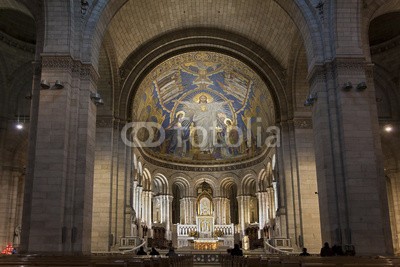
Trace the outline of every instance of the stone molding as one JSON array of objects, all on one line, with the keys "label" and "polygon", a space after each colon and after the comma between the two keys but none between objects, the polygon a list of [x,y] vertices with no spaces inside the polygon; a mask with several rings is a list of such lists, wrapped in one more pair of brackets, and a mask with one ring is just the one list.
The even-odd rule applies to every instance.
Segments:
[{"label": "stone molding", "polygon": [[371,45],[370,51],[371,55],[375,55],[381,53],[383,53],[389,50],[397,47],[400,46],[400,36],[398,36],[388,41],[372,46]]},{"label": "stone molding", "polygon": [[1,41],[8,45],[17,49],[18,49],[29,52],[30,53],[35,54],[35,48],[36,48],[35,44],[27,43],[12,37],[0,31],[0,41]]},{"label": "stone molding", "polygon": [[337,57],[332,60],[321,63],[315,63],[309,72],[309,73],[307,78],[311,86],[312,84],[324,82],[328,79],[336,77],[338,72],[341,71],[345,72],[349,74],[358,74],[363,71],[365,71],[367,77],[370,75],[369,69],[371,68],[371,64],[367,62],[364,57]]},{"label": "stone molding", "polygon": [[310,118],[295,118],[293,121],[294,128],[297,129],[312,129],[313,127],[312,119]]},{"label": "stone molding", "polygon": [[42,54],[42,70],[57,71],[69,71],[72,73],[79,74],[80,79],[87,80],[93,80],[96,84],[99,78],[99,75],[95,69],[92,64],[84,63],[78,60],[73,59],[70,55],[50,55]]},{"label": "stone molding", "polygon": [[111,116],[98,116],[96,119],[96,128],[112,128],[113,126],[114,118]]},{"label": "stone molding", "polygon": [[194,164],[189,164],[177,161],[171,162],[164,160],[157,159],[150,156],[142,149],[138,149],[139,152],[144,160],[153,165],[159,167],[179,171],[207,172],[221,172],[239,170],[245,169],[254,166],[263,162],[267,157],[268,153],[268,149],[265,150],[265,152],[256,158],[250,159],[246,159],[248,160],[242,162],[224,163],[226,164],[221,163],[213,165],[207,165],[203,163],[199,162],[198,165]]}]

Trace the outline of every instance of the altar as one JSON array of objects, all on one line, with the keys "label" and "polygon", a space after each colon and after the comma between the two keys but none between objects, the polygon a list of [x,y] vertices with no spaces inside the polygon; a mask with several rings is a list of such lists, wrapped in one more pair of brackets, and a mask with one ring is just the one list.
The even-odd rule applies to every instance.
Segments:
[{"label": "altar", "polygon": [[218,219],[218,215],[214,213],[213,192],[210,186],[204,181],[197,190],[198,195],[196,202],[196,209],[195,220],[192,221],[197,224],[177,224],[176,228],[177,236],[177,244],[179,248],[184,247],[190,247],[193,245],[194,250],[217,250],[220,244],[225,247],[233,247],[234,243],[234,224],[215,224]]},{"label": "altar", "polygon": [[218,239],[196,239],[198,240],[194,240],[194,249],[197,250],[214,250],[218,249],[218,243],[219,243]]}]

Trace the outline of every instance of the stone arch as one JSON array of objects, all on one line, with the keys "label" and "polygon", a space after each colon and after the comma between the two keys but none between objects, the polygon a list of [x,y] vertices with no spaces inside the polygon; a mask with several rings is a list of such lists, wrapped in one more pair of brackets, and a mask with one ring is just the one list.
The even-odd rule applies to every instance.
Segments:
[{"label": "stone arch", "polygon": [[[114,1],[98,0],[94,6],[89,11],[83,32],[82,45],[81,57],[84,62],[91,62],[96,69],[97,67],[97,60],[100,46],[109,24],[117,13],[127,2],[127,0],[116,0]],[[309,4],[304,1],[297,0],[295,1],[285,0],[275,1],[275,3],[279,5],[288,15],[293,22],[295,22],[304,42],[306,45],[309,62],[321,61],[323,48],[322,42],[318,33],[320,32],[319,23],[316,17],[315,12],[311,9]]]},{"label": "stone arch", "polygon": [[253,174],[249,174],[245,175],[240,184],[241,195],[255,195],[256,191],[256,176]]},{"label": "stone arch", "polygon": [[380,106],[383,106],[383,108],[389,108],[390,112],[390,116],[392,119],[396,119],[400,118],[399,102],[400,98],[400,93],[396,90],[397,88],[391,79],[390,75],[386,71],[381,65],[375,64],[374,71],[374,75],[375,91],[378,98],[380,93],[384,94],[386,99],[382,99],[384,103],[379,102],[382,100],[377,99],[378,111],[378,117],[380,114]]},{"label": "stone arch", "polygon": [[149,170],[145,167],[143,167],[143,179],[142,184],[143,190],[151,190],[152,180],[151,174]]},{"label": "stone arch", "polygon": [[222,196],[228,198],[229,198],[229,194],[231,190],[237,190],[237,184],[235,180],[232,178],[228,177],[223,179],[222,179],[220,183],[220,196]]},{"label": "stone arch", "polygon": [[212,189],[214,196],[219,195],[219,188],[217,187],[218,181],[219,180],[215,177],[209,174],[200,174],[196,176],[195,176],[193,180],[194,180],[192,191],[193,192],[193,196],[197,196],[197,194],[196,190],[204,181],[208,183]]},{"label": "stone arch", "polygon": [[[127,120],[131,120],[132,108],[132,103],[137,89],[140,85],[142,81],[151,70],[159,64],[169,58],[182,53],[201,50],[216,52],[228,55],[241,61],[247,65],[258,74],[269,89],[273,100],[276,114],[275,119],[277,122],[288,117],[288,109],[287,97],[284,86],[285,70],[276,59],[274,59],[270,53],[261,47],[247,39],[230,32],[214,29],[211,31],[205,28],[194,28],[189,31],[185,30],[179,30],[165,34],[149,41],[134,52],[126,59],[120,69],[123,81],[121,84],[122,89],[117,101],[116,115]],[[226,41],[231,39],[236,42]],[[254,49],[248,49],[249,46]]]},{"label": "stone arch", "polygon": [[309,67],[318,62],[322,62],[324,58],[324,46],[322,38],[322,33],[321,24],[316,13],[315,9],[310,1],[297,0],[293,1],[289,0],[275,0],[287,13],[296,23],[307,52],[308,67]]},{"label": "stone arch", "polygon": [[363,8],[362,15],[361,36],[363,47],[364,54],[369,62],[371,59],[370,49],[369,34],[369,30],[371,21],[375,18],[381,15],[392,12],[400,11],[400,0],[375,0],[373,1],[365,2]]},{"label": "stone arch", "polygon": [[170,187],[169,189],[171,193],[173,191],[172,188],[174,185],[178,186],[179,189],[182,197],[187,197],[191,196],[191,186],[189,181],[188,176],[182,173],[176,173],[178,174],[173,174],[169,180]]},{"label": "stone arch", "polygon": [[154,178],[152,184],[152,191],[157,195],[165,195],[169,194],[168,180],[167,179],[164,175],[160,173],[156,173],[154,176]]}]

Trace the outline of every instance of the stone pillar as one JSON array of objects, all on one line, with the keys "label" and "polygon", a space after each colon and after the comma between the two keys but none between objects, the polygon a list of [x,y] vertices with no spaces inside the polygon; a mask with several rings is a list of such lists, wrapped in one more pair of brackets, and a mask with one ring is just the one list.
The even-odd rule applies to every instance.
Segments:
[{"label": "stone pillar", "polygon": [[112,163],[113,131],[113,117],[97,117],[95,159],[93,193],[96,199],[93,203],[93,213],[92,236],[92,251],[109,251],[110,237],[112,230],[112,226],[111,222],[112,218],[112,211],[113,207],[112,203],[113,187]]},{"label": "stone pillar", "polygon": [[166,239],[168,240],[172,240],[172,227],[171,229],[172,221],[172,204],[173,196],[169,195],[163,195],[162,198],[163,200],[162,205],[163,215],[162,222],[165,223],[166,229]]},{"label": "stone pillar", "polygon": [[24,203],[30,202],[32,204],[24,206],[23,231],[25,245],[24,250],[31,252],[60,252],[89,253],[91,249],[92,201],[95,136],[96,107],[90,98],[90,93],[96,91],[95,86],[97,79],[97,74],[91,65],[86,65],[67,56],[42,55],[42,79],[48,80],[53,88],[56,80],[60,80],[65,88],[58,90],[41,90],[40,94],[35,153],[33,176],[29,178],[25,190],[27,192]]},{"label": "stone pillar", "polygon": [[242,235],[245,235],[245,231],[246,227],[250,222],[250,204],[252,196],[246,195],[242,195],[237,197],[238,201],[239,211],[239,218],[240,230]]},{"label": "stone pillar", "polygon": [[181,199],[180,200],[181,206],[180,215],[182,219],[179,221],[183,224],[195,224],[196,216],[195,208],[196,202],[195,204],[196,198],[192,197],[185,197]]},{"label": "stone pillar", "polygon": [[151,215],[152,207],[151,208],[152,200],[152,191],[146,190],[145,189],[142,193],[143,199],[143,205],[142,203],[143,209],[143,221],[145,222],[149,229],[151,229],[152,221],[152,213]]},{"label": "stone pillar", "polygon": [[385,174],[388,178],[388,195],[390,212],[391,224],[394,253],[397,254],[400,250],[400,172],[391,171]]},{"label": "stone pillar", "polygon": [[263,235],[263,229],[266,225],[269,220],[269,212],[268,212],[270,204],[269,197],[268,193],[266,191],[262,191],[257,193],[258,206],[259,210],[259,237],[262,237]]},{"label": "stone pillar", "polygon": [[[314,66],[309,76],[311,85],[311,91],[317,94],[317,99],[313,107],[313,122],[317,169],[318,185],[318,193],[321,219],[322,241],[341,244],[354,244],[358,254],[385,254],[391,252],[391,240],[388,214],[387,195],[384,176],[375,97],[371,66],[367,65],[363,58],[335,58],[332,62],[328,62],[321,66]],[[368,89],[359,90],[355,88],[359,82],[367,82]],[[348,91],[342,88],[343,84],[350,81],[355,87]]]},{"label": "stone pillar", "polygon": [[214,224],[219,225],[221,225],[223,220],[222,205],[222,198],[220,197],[215,197],[213,198],[214,212]]}]

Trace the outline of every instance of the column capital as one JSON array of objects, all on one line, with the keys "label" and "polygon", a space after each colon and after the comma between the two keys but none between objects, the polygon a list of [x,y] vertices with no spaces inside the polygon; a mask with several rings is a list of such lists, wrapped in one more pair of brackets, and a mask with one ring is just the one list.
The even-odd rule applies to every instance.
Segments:
[{"label": "column capital", "polygon": [[64,55],[60,55],[43,53],[41,56],[42,58],[42,62],[41,67],[43,71],[61,71],[63,72],[68,71],[72,74],[76,74],[80,76],[80,79],[85,80],[90,80],[97,84],[98,78],[99,80],[99,75],[95,68],[94,68],[92,64],[88,63],[84,63],[71,57],[71,56],[66,54]]}]

